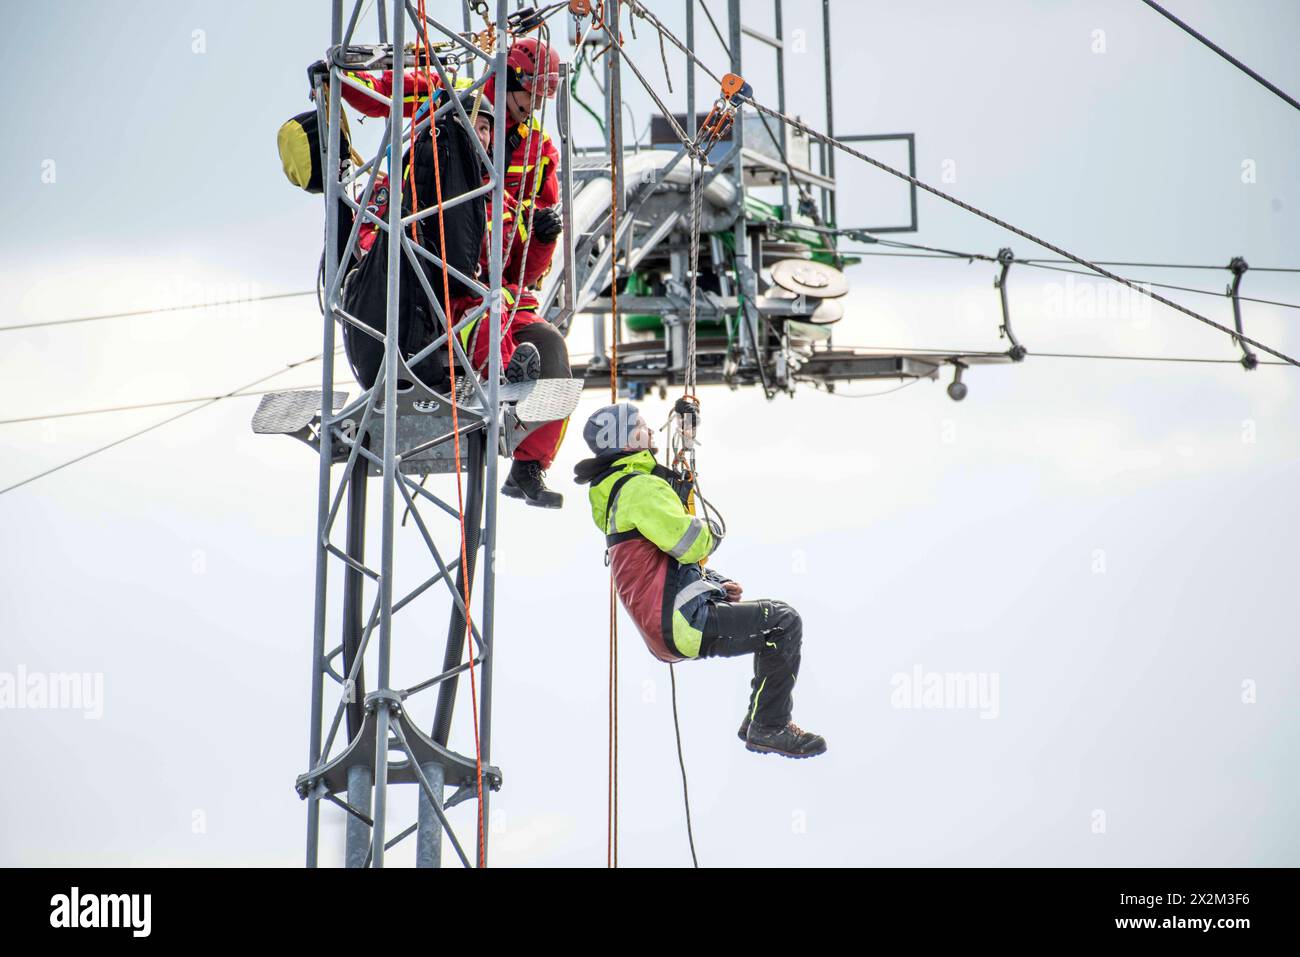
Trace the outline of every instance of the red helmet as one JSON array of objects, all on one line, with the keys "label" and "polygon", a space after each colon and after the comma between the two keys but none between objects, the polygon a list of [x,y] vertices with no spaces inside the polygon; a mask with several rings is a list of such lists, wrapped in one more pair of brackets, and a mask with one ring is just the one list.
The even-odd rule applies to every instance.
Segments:
[{"label": "red helmet", "polygon": [[547,98],[554,97],[558,89],[560,56],[553,48],[529,36],[516,42],[509,49],[507,56],[508,89],[521,89],[533,94],[535,82],[541,84],[539,92]]}]

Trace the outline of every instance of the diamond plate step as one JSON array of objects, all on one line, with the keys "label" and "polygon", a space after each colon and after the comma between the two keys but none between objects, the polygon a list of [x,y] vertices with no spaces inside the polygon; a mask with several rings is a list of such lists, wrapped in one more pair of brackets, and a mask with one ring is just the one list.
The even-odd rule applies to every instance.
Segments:
[{"label": "diamond plate step", "polygon": [[575,409],[583,392],[581,380],[569,378],[554,378],[502,385],[499,392],[500,401],[515,404],[514,415],[523,422],[538,423],[567,418]]},{"label": "diamond plate step", "polygon": [[[262,397],[252,419],[252,431],[258,434],[293,434],[305,429],[316,420],[322,405],[322,393],[319,389],[287,392],[271,392]],[[347,392],[334,391],[332,395],[332,412],[344,407],[347,397]]]}]

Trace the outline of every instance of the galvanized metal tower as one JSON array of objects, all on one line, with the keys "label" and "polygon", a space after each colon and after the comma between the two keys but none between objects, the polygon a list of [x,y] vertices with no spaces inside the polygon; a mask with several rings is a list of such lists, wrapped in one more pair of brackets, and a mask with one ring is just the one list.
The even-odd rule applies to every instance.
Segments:
[{"label": "galvanized metal tower", "polygon": [[[500,354],[502,256],[500,243],[492,243],[488,274],[477,279],[447,268],[482,301],[451,326],[422,268],[412,268],[421,288],[414,293],[440,321],[443,333],[411,356],[397,348],[403,260],[443,268],[441,257],[412,239],[412,224],[438,214],[436,202],[403,216],[402,146],[452,110],[472,130],[459,96],[443,97],[435,109],[403,118],[404,85],[418,65],[406,44],[418,35],[434,53],[424,68],[436,73],[442,89],[474,93],[505,69],[505,43],[488,52],[471,40],[469,3],[463,4],[462,30],[452,29],[401,0],[379,4],[379,44],[353,42],[365,0],[353,2],[345,22],[343,0],[334,0],[330,47],[313,83],[322,137],[326,229],[323,272],[324,354],[335,354],[336,326],[356,330],[383,343],[383,366],[373,386],[351,401],[335,387],[332,362],[325,363],[320,392],[278,393],[265,397],[254,419],[254,431],[295,435],[319,452],[309,755],[296,787],[308,807],[306,864],[317,865],[322,801],[333,802],[347,813],[345,857],[347,866],[383,866],[387,850],[414,833],[417,866],[439,866],[444,834],[460,862],[485,861],[490,793],[501,786],[501,772],[491,764],[493,635],[496,582],[491,560],[496,544],[498,450],[509,452],[529,424],[565,416],[577,400],[578,383],[554,382],[502,385]],[[383,230],[387,260],[386,328],[381,335],[348,313],[341,293],[346,270],[366,221]],[[387,104],[388,116],[382,143],[373,158],[350,162],[345,150],[341,89],[346,84]],[[393,673],[397,644],[428,646],[430,616],[406,610],[417,598],[445,593],[446,646],[433,673],[411,679]],[[496,110],[492,154],[477,146],[487,177],[482,187],[442,199],[442,209],[490,197],[492,234],[501,236],[505,165],[505,111]],[[398,508],[408,513],[431,559],[412,587],[399,591],[395,552]],[[456,334],[483,315],[488,323],[490,344],[487,377],[481,383]],[[450,346],[459,387],[440,392],[411,371],[425,358]],[[419,790],[417,820],[393,836],[390,824],[390,788],[414,784]],[[468,848],[452,827],[445,811],[463,801],[479,801],[478,836]],[[478,713],[453,723],[458,681],[468,673],[477,684]],[[392,69],[392,96],[381,96],[348,73]],[[332,639],[330,589],[332,570],[342,571],[342,627]],[[368,211],[378,174],[389,170],[387,219]],[[380,499],[378,535],[367,535],[366,504],[376,482]],[[431,724],[418,726],[415,705],[437,689]],[[505,38],[507,0],[498,0],[492,25]],[[455,474],[450,490],[426,488],[424,477]],[[342,546],[333,540],[339,523],[345,526]],[[353,223],[345,236],[341,213]],[[503,419],[511,428],[503,443]]]}]

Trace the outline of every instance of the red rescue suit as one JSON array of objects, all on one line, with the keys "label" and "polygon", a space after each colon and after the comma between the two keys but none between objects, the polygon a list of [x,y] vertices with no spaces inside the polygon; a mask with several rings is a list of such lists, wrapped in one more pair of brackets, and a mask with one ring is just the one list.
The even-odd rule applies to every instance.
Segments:
[{"label": "red rescue suit", "polygon": [[[538,312],[539,302],[534,287],[549,268],[557,242],[541,243],[536,238],[525,244],[527,212],[512,208],[508,197],[503,219],[503,231],[511,239],[503,255],[501,317],[501,367],[508,365],[517,345],[516,335],[528,325],[547,322]],[[514,458],[520,461],[538,461],[543,469],[549,468],[562,442],[567,419],[545,423],[529,434],[515,451]],[[486,312],[471,324],[460,331],[459,338],[475,369],[486,375],[489,356],[490,332],[487,319],[491,313]],[[451,308],[453,324],[459,322],[466,312],[482,302],[477,296],[453,297]],[[488,278],[491,233],[484,240],[481,254],[479,279],[484,282]],[[491,223],[490,203],[487,220]]]},{"label": "red rescue suit", "polygon": [[[431,83],[426,81],[423,72],[409,72],[404,75],[403,94],[403,115],[409,118],[417,107],[427,99],[430,88],[436,91],[441,89],[441,80],[435,73],[430,76]],[[341,87],[344,100],[364,115],[374,117],[389,115],[389,106],[344,82]],[[376,77],[368,73],[348,71],[345,75],[385,98],[391,98],[393,73],[389,70]]]}]

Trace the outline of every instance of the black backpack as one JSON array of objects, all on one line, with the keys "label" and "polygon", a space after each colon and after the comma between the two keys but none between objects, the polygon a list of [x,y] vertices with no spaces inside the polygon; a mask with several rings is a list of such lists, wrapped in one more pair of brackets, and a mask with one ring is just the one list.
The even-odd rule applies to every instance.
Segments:
[{"label": "black backpack", "polygon": [[[342,293],[343,308],[355,318],[382,333],[386,327],[388,233],[381,231],[370,249],[346,276]],[[453,115],[439,119],[437,143],[442,196],[446,202],[482,185],[481,163],[470,134]],[[403,357],[409,357],[432,342],[443,330],[410,260],[403,254],[400,259],[399,320],[399,346]],[[473,200],[447,208],[443,214],[448,264],[468,276],[475,276],[486,227],[486,202]],[[356,377],[363,388],[372,387],[383,362],[383,346],[379,341],[350,325],[344,325],[344,347]],[[415,186],[421,210],[436,206],[438,196],[433,157],[433,138],[427,128],[416,140],[413,152]],[[411,370],[425,385],[443,393],[450,387],[446,351],[441,347]],[[417,242],[435,255],[441,255],[438,217],[436,213],[417,224]],[[441,268],[417,256],[418,267],[445,312]],[[409,150],[403,161],[403,215],[410,215],[411,203],[406,173],[412,157]],[[471,293],[454,275],[448,278],[452,298]]]}]

